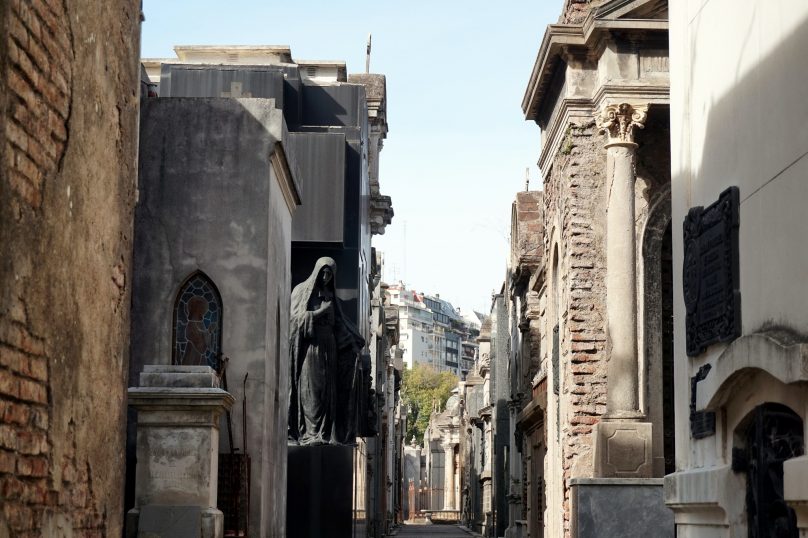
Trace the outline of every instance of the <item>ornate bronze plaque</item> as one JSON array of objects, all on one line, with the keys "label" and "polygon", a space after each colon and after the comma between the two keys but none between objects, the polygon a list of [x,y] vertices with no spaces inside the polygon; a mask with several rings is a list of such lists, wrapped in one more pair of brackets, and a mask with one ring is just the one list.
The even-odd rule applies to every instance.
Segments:
[{"label": "ornate bronze plaque", "polygon": [[683,287],[686,310],[686,352],[688,356],[697,356],[713,343],[730,341],[741,335],[738,244],[739,210],[739,191],[737,187],[730,187],[721,194],[717,202],[705,208],[700,206],[691,208],[684,222],[684,246]]}]

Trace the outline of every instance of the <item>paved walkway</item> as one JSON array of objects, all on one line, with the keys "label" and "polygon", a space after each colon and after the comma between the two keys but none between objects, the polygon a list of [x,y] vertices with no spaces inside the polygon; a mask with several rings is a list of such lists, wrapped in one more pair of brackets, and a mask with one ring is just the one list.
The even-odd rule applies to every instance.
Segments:
[{"label": "paved walkway", "polygon": [[400,526],[395,534],[396,538],[401,537],[426,537],[453,538],[468,538],[472,536],[479,536],[462,527],[455,525],[405,525]]}]

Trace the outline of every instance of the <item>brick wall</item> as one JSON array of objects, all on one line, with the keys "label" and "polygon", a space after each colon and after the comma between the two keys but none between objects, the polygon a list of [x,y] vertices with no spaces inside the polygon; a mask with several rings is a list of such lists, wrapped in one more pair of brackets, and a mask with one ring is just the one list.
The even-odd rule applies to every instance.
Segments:
[{"label": "brick wall", "polygon": [[[605,152],[602,141],[593,122],[583,125],[571,125],[554,160],[549,177],[545,184],[545,260],[552,264],[552,229],[557,225],[559,233],[559,284],[561,288],[559,315],[561,319],[560,348],[561,462],[563,467],[565,535],[569,535],[569,491],[565,484],[570,477],[592,476],[593,439],[592,429],[606,409],[606,336],[604,202],[603,181],[605,166]],[[556,292],[548,287],[549,296]]]},{"label": "brick wall", "polygon": [[115,0],[101,3],[54,0],[11,0],[0,5],[0,251],[0,411],[0,536],[115,536],[121,533],[125,376],[128,353],[128,270],[131,258],[132,205],[134,201],[137,110],[137,62],[139,47],[139,2]]}]

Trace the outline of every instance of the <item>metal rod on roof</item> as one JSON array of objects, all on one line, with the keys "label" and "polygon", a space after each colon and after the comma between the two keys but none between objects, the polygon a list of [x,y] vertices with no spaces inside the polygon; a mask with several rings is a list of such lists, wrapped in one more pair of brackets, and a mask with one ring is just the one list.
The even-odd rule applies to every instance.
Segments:
[{"label": "metal rod on roof", "polygon": [[369,33],[367,42],[366,53],[366,74],[369,73],[370,61],[371,50],[372,34]]}]

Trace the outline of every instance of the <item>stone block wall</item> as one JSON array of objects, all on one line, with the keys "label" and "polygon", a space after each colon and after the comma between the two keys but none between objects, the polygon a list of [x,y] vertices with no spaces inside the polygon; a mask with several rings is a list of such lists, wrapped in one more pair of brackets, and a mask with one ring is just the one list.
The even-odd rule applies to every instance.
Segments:
[{"label": "stone block wall", "polygon": [[[549,320],[547,330],[550,335],[556,323],[560,324],[559,345],[560,385],[559,400],[560,456],[564,483],[554,485],[563,490],[564,533],[569,535],[570,499],[566,483],[569,478],[592,475],[593,469],[593,427],[606,410],[606,371],[608,352],[606,344],[605,233],[605,151],[594,122],[570,125],[553,161],[552,167],[545,181],[545,244],[544,258],[552,268],[552,257],[557,239],[559,252],[558,282],[560,293],[552,288],[552,279],[548,284],[548,297],[559,296],[558,318]],[[548,441],[555,437],[554,432],[548,432]]]},{"label": "stone block wall", "polygon": [[135,201],[138,91],[139,1],[113,0],[101,3],[54,0],[11,0],[0,5],[0,252],[0,419],[0,536],[119,536],[123,514],[122,487],[126,373],[129,335],[129,271],[131,260],[132,208]]}]

